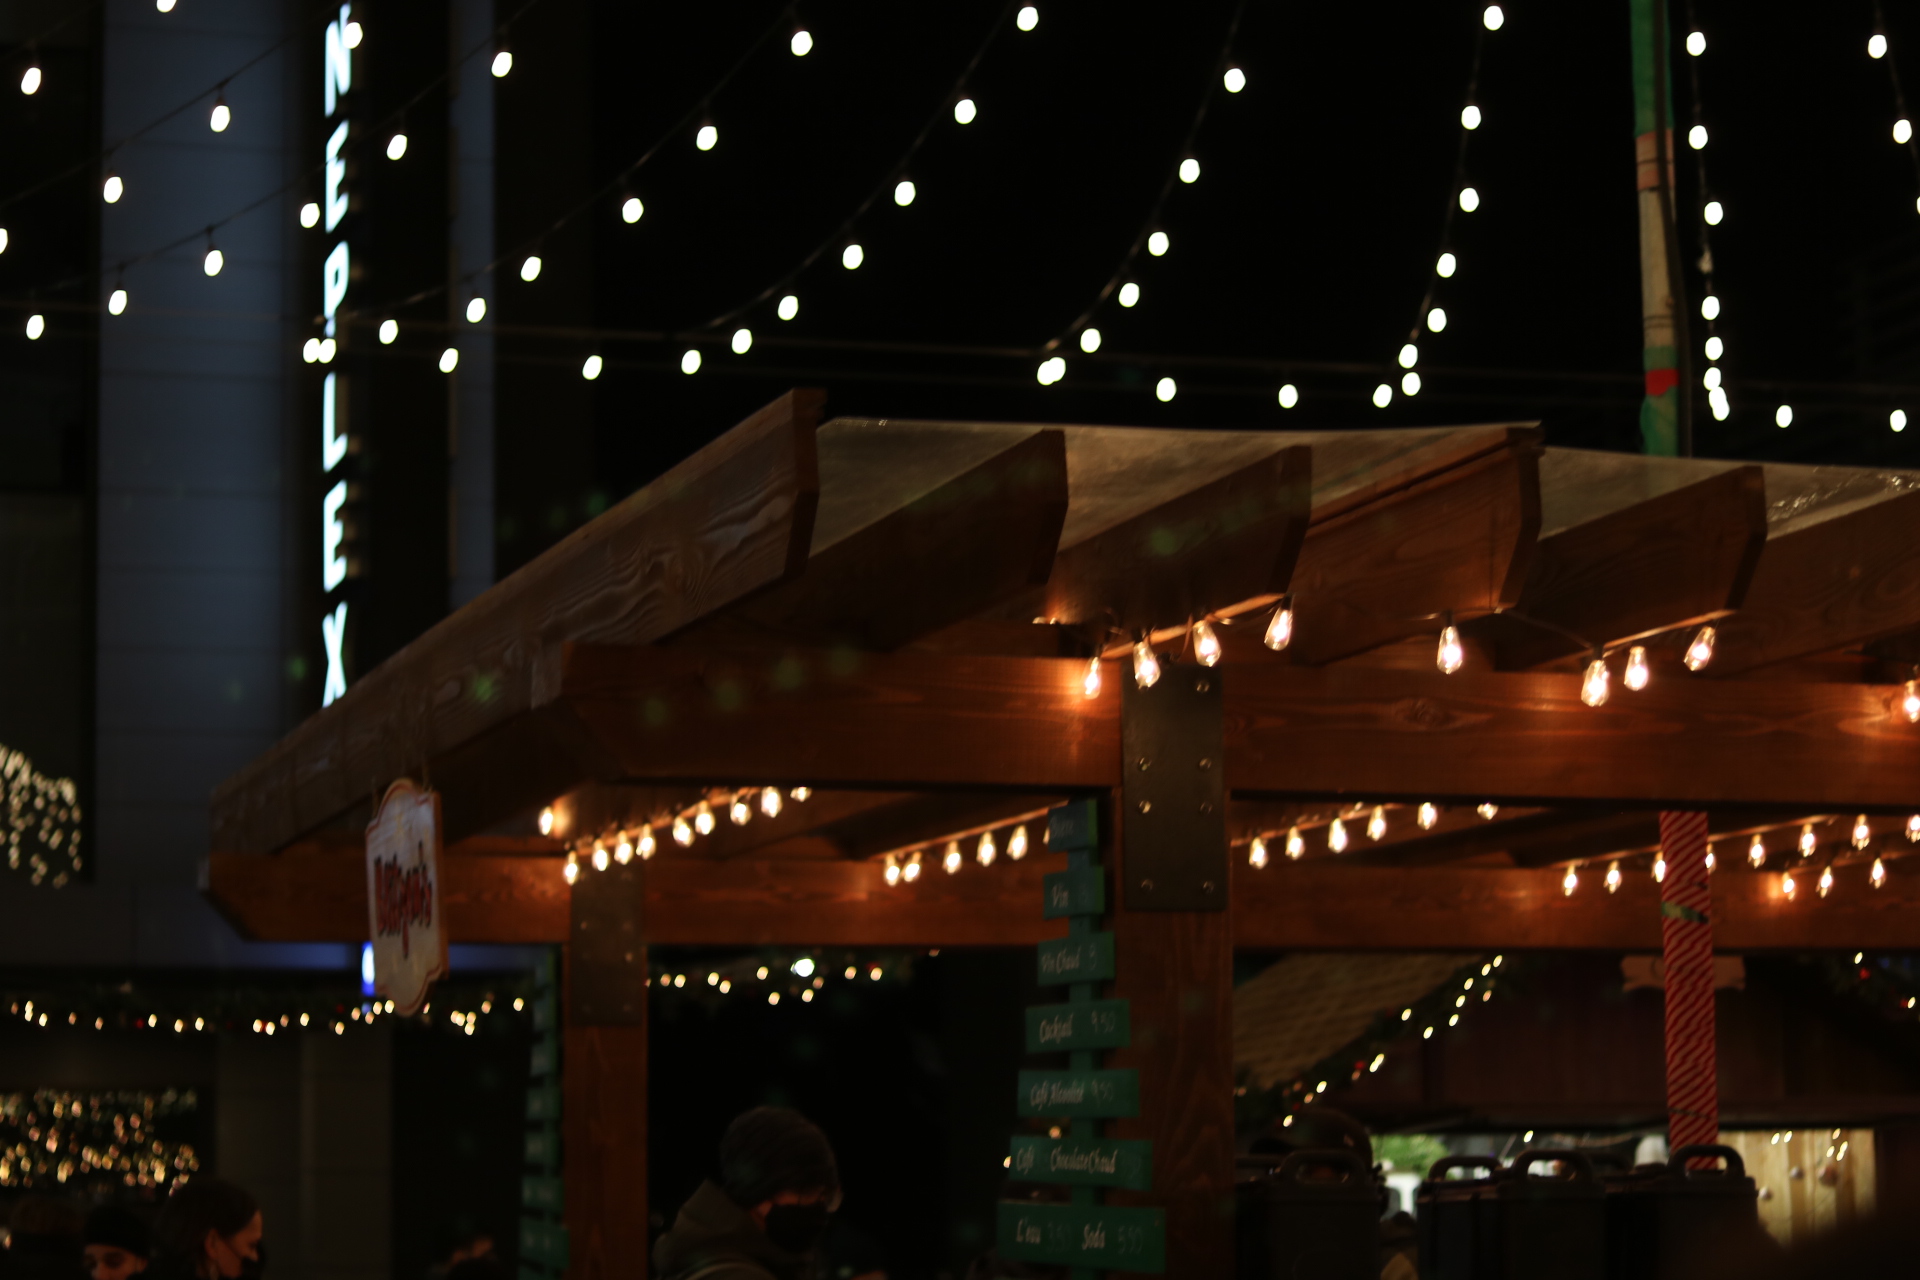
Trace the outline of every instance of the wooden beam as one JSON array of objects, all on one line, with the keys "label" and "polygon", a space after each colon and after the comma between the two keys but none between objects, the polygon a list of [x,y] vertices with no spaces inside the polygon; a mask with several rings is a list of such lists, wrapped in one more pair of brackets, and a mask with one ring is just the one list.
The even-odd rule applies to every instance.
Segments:
[{"label": "wooden beam", "polygon": [[564,643],[579,641],[649,644],[747,595],[797,574],[806,563],[818,493],[814,435],[824,395],[814,390],[786,394],[459,610],[350,686],[342,699],[310,718],[216,789],[212,804],[212,849],[255,852],[272,851],[351,812],[398,776],[429,773],[444,795],[447,830],[462,835],[565,790],[599,765],[563,716],[507,732],[508,725],[533,715]]},{"label": "wooden beam", "polygon": [[860,649],[885,651],[968,618],[1048,581],[1068,505],[1065,436],[1060,430],[1042,430],[811,557],[803,574],[684,632],[675,643],[735,649],[846,644]]},{"label": "wooden beam", "polygon": [[1522,669],[1581,651],[1577,642],[1513,615],[1557,626],[1596,645],[1616,645],[1674,627],[1708,622],[1741,607],[1767,537],[1763,468],[1746,465],[1565,530],[1539,541],[1514,613],[1475,620],[1468,629],[1488,641],[1502,669]]},{"label": "wooden beam", "polygon": [[1720,679],[1771,664],[1881,640],[1920,627],[1920,493],[1907,493],[1768,540],[1741,611],[1718,625],[1716,653],[1705,673]]},{"label": "wooden beam", "polygon": [[[565,1006],[561,1062],[564,1105],[562,1109],[564,1214],[569,1240],[568,1280],[626,1280],[637,1273],[633,1260],[648,1254],[649,1230],[646,1215],[634,1212],[634,1206],[647,1204],[648,1068],[647,1000],[636,1000],[640,1022],[621,1025],[581,1024],[573,1007],[569,982],[563,983]],[[647,972],[643,946],[636,972]]]},{"label": "wooden beam", "polygon": [[[1658,951],[1660,943],[1657,886],[1644,874],[1631,875],[1616,895],[1604,892],[1601,867],[1588,865],[1572,898],[1563,893],[1561,869],[1366,868],[1329,859],[1251,870],[1238,858],[1233,875],[1233,942],[1236,950]],[[1063,931],[1034,911],[1042,875],[1065,864],[1060,857],[1038,857],[949,876],[930,869],[916,885],[887,888],[875,862],[711,862],[662,856],[646,868],[646,928],[650,945],[702,947],[795,946],[899,947],[1026,946]],[[1808,881],[1791,901],[1782,896],[1779,873],[1727,869],[1714,877],[1716,946],[1723,952],[1920,950],[1920,873],[1896,863],[1885,889],[1871,890],[1864,863],[1838,868],[1839,885],[1823,900]],[[356,851],[264,856],[214,854],[208,867],[207,892],[246,937],[265,941],[354,942],[366,939],[364,861]],[[558,943],[569,937],[569,893],[556,858],[451,856],[445,861],[447,921],[454,942]]]},{"label": "wooden beam", "polygon": [[1113,625],[1128,635],[1202,616],[1244,600],[1286,592],[1306,532],[1311,506],[1312,450],[1305,445],[1290,447],[1063,550],[1047,583],[1043,615],[1065,623]]},{"label": "wooden beam", "polygon": [[1367,489],[1315,513],[1291,584],[1298,601],[1295,635],[1289,653],[1295,662],[1318,666],[1424,632],[1438,633],[1441,613],[1478,614],[1517,605],[1540,524],[1538,465],[1542,440],[1537,429],[1511,428],[1496,446],[1440,471],[1418,475],[1384,492]]}]

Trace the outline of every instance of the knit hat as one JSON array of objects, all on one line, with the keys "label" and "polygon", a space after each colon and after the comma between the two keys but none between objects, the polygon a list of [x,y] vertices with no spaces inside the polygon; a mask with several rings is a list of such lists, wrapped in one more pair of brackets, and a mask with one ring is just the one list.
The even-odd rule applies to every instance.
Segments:
[{"label": "knit hat", "polygon": [[780,1192],[839,1191],[837,1167],[828,1139],[818,1127],[795,1110],[777,1107],[758,1107],[739,1116],[730,1124],[719,1145],[719,1179],[722,1189],[737,1204],[748,1209],[770,1200]]},{"label": "knit hat", "polygon": [[94,1208],[84,1219],[83,1242],[88,1245],[110,1246],[142,1258],[151,1258],[151,1230],[142,1219],[125,1207],[109,1204]]}]

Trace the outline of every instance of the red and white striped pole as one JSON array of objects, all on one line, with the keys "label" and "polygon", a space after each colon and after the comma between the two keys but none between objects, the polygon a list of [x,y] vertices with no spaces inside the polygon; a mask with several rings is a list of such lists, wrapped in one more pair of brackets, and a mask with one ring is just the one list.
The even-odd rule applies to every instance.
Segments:
[{"label": "red and white striped pole", "polygon": [[1718,1135],[1713,946],[1710,914],[1711,896],[1706,857],[1708,822],[1706,813],[1663,811],[1659,818],[1666,869],[1661,901],[1665,1012],[1665,1037],[1670,1148],[1716,1142]]}]

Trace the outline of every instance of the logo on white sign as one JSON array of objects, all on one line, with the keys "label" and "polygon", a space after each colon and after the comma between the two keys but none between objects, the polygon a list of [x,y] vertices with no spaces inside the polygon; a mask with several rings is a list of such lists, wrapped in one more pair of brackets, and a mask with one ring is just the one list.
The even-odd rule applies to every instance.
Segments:
[{"label": "logo on white sign", "polygon": [[447,948],[439,878],[441,847],[439,797],[404,778],[390,786],[366,835],[367,900],[376,992],[394,1001],[396,1013],[404,1016],[419,1012],[433,980],[447,973]]}]

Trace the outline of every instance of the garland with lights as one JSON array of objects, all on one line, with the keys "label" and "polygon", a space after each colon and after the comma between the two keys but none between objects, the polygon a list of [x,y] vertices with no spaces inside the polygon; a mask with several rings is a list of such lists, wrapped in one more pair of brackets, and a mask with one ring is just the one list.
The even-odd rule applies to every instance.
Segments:
[{"label": "garland with lights", "polygon": [[26,754],[0,746],[0,788],[4,788],[6,819],[6,868],[26,874],[33,885],[64,886],[82,870],[82,813],[75,782],[69,778],[53,778],[38,771]]},{"label": "garland with lights", "polygon": [[45,1089],[0,1094],[0,1188],[67,1191],[78,1189],[103,1199],[128,1188],[160,1193],[200,1171],[200,1161],[191,1144],[162,1136],[196,1114],[199,1099],[193,1090],[90,1092]]}]

